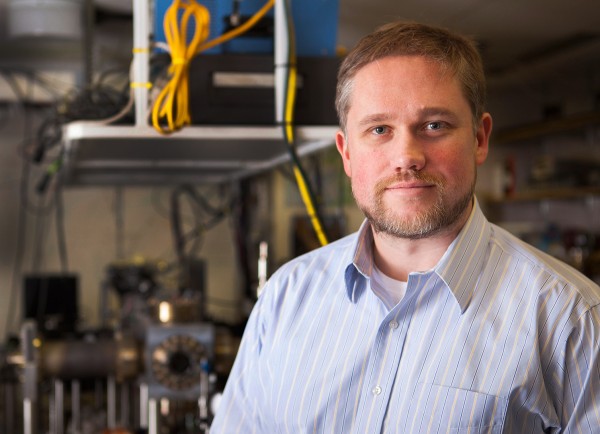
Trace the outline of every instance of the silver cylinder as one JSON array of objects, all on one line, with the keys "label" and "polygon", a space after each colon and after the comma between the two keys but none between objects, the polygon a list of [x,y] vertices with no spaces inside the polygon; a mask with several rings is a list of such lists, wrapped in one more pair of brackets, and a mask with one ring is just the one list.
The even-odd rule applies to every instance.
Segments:
[{"label": "silver cylinder", "polygon": [[119,381],[134,377],[140,370],[140,357],[138,348],[133,340],[122,339],[110,340],[106,339],[95,341],[45,341],[40,348],[40,366],[42,375],[55,378],[66,379],[81,379],[113,376]]}]

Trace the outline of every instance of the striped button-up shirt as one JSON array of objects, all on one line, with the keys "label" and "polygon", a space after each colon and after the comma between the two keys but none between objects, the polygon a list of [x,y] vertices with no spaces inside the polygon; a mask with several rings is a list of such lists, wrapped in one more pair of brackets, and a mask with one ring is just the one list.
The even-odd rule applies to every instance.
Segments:
[{"label": "striped button-up shirt", "polygon": [[371,288],[370,277],[373,269],[372,232],[367,222],[354,234],[297,258],[280,268],[267,283],[248,322],[240,349],[210,433],[232,433],[340,433],[600,433],[600,288],[575,270],[524,243],[497,226],[488,222],[476,203],[468,222],[432,270],[410,273],[405,296],[390,310]]}]

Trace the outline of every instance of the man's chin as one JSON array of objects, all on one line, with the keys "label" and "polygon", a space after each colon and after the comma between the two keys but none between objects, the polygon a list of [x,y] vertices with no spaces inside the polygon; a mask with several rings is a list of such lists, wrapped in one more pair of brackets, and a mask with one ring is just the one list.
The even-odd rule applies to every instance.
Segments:
[{"label": "man's chin", "polygon": [[405,216],[380,216],[367,214],[367,218],[376,232],[389,235],[393,237],[407,239],[420,239],[432,235],[439,230],[435,224],[428,218],[424,216],[417,218],[413,215],[409,217]]}]

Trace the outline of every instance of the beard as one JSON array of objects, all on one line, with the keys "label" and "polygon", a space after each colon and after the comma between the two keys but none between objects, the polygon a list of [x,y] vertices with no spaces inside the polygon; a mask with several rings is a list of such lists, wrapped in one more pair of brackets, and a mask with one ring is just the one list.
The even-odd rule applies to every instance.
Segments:
[{"label": "beard", "polygon": [[[358,205],[369,221],[376,232],[383,233],[399,238],[416,240],[430,237],[450,227],[457,222],[472,201],[476,181],[475,177],[466,192],[454,200],[448,197],[445,180],[415,171],[411,171],[404,175],[398,174],[384,179],[376,183],[373,200],[370,204],[359,203],[353,188],[353,194]],[[437,192],[435,200],[410,217],[403,218],[395,215],[394,210],[384,205],[384,196],[386,188],[395,182],[419,181],[434,185]],[[413,199],[418,202],[421,199]]]}]

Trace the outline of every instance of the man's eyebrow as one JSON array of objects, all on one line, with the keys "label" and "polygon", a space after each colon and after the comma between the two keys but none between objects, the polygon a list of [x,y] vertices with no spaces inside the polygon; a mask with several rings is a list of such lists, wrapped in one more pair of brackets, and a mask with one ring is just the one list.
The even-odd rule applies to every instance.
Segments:
[{"label": "man's eyebrow", "polygon": [[[453,119],[457,119],[458,115],[453,111],[449,109],[442,107],[424,107],[418,111],[419,117],[427,117],[425,118],[434,117],[441,117]],[[387,113],[383,112],[381,113],[376,113],[368,115],[362,118],[358,123],[359,126],[367,126],[372,124],[383,123],[387,122],[394,117],[393,113]]]},{"label": "man's eyebrow", "polygon": [[386,113],[377,113],[369,115],[368,115],[363,118],[358,122],[359,126],[366,126],[375,123],[379,123],[388,121],[393,117],[392,114]]},{"label": "man's eyebrow", "polygon": [[419,112],[421,116],[429,117],[434,116],[457,118],[457,114],[453,111],[442,107],[425,107]]}]

